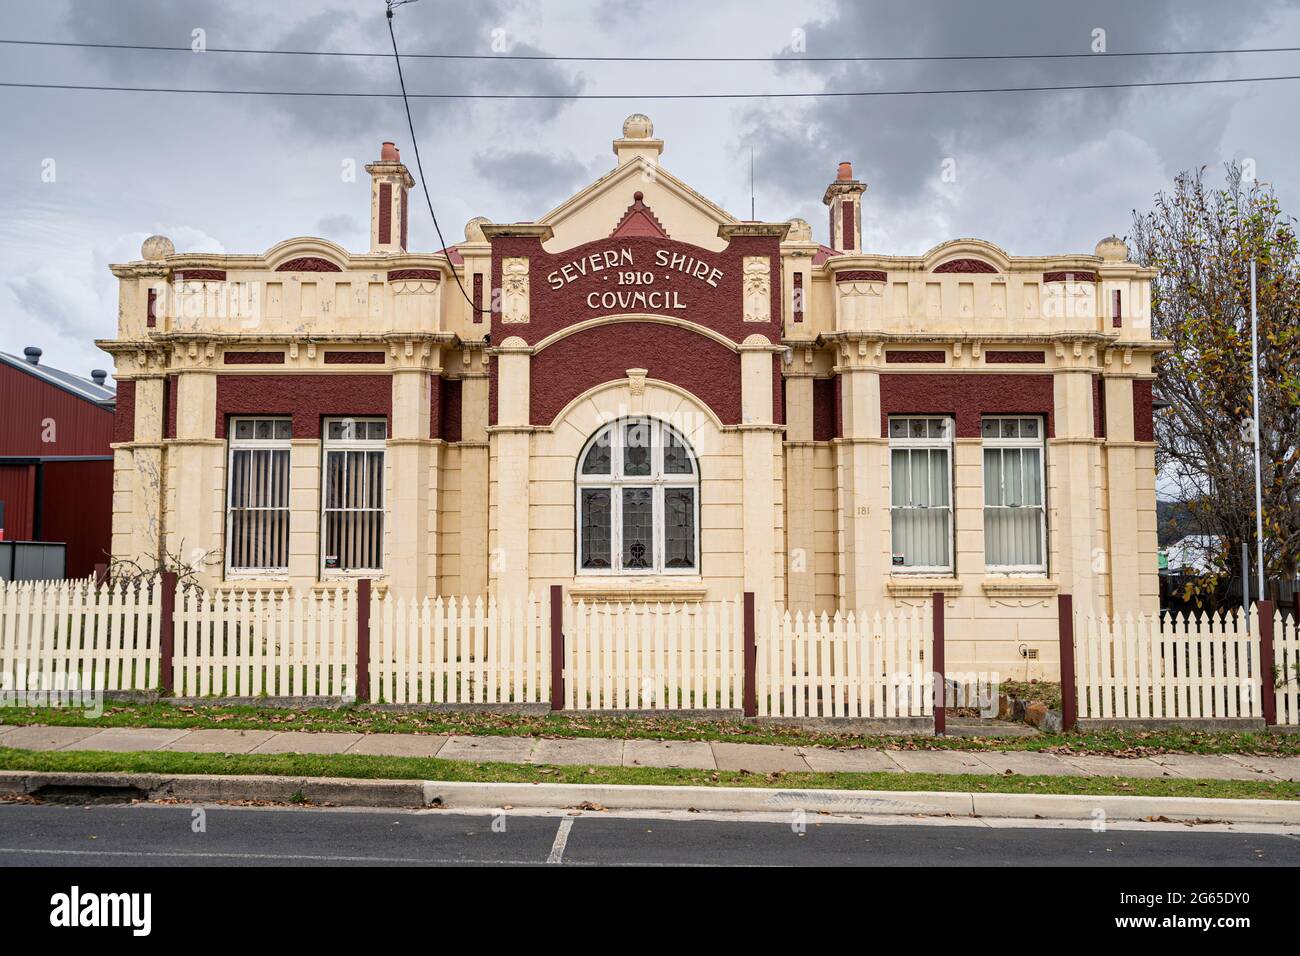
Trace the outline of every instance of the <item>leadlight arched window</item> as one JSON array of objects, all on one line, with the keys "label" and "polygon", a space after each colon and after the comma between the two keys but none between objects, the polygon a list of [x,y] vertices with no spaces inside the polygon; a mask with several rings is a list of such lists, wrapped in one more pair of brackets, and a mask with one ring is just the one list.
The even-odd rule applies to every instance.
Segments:
[{"label": "leadlight arched window", "polygon": [[577,563],[578,574],[699,574],[699,473],[696,457],[685,440],[671,427],[655,418],[624,418],[606,425],[593,435],[579,457],[576,477]]}]

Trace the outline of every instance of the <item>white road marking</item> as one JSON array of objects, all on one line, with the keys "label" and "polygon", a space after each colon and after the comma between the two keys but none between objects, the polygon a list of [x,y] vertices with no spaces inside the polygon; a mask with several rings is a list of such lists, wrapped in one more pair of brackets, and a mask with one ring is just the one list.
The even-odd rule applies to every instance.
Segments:
[{"label": "white road marking", "polygon": [[[163,851],[123,851],[0,847],[0,855],[26,855],[76,857],[103,857],[137,859],[168,859],[274,861],[302,861],[316,863],[360,863],[418,865],[442,865],[446,864],[536,866],[541,865],[539,860],[467,858],[421,858],[280,854]],[[606,863],[570,863],[565,865],[593,866],[676,868],[680,867],[703,868],[718,865],[711,862],[662,862],[611,861]]]},{"label": "white road marking", "polygon": [[573,816],[566,816],[561,818],[554,842],[547,860],[547,864],[560,864],[563,860],[563,856],[574,820]]},{"label": "white road marking", "polygon": [[[138,812],[177,812],[178,808],[204,807],[212,811],[232,811],[242,813],[276,813],[383,814],[392,816],[485,817],[500,813],[499,808],[397,808],[298,806],[245,806],[223,803],[187,802],[182,804],[144,803],[85,806],[77,805],[48,804],[43,806],[79,810],[130,810]],[[1092,819],[1010,818],[959,816],[870,815],[827,814],[810,815],[810,821],[821,824],[887,827],[960,827],[986,829],[1092,829],[1095,823]],[[678,822],[755,823],[790,824],[789,811],[653,810],[625,808],[607,808],[594,817],[600,819],[660,820]],[[1246,833],[1287,836],[1300,840],[1300,829],[1294,824],[1250,823],[1209,823],[1190,826],[1177,821],[1165,822],[1112,819],[1106,823],[1109,831],[1209,833]],[[554,817],[571,818],[574,808],[533,808],[517,806],[510,811],[512,816],[538,818]],[[0,803],[0,814],[7,804]]]}]

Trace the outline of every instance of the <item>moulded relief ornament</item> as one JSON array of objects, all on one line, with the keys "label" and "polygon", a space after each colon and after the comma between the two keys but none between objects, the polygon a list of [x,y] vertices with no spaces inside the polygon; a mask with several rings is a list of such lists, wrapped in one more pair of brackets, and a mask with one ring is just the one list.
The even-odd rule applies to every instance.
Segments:
[{"label": "moulded relief ornament", "polygon": [[771,282],[769,257],[764,256],[748,256],[743,259],[742,269],[743,281],[744,322],[769,322],[771,318]]},{"label": "moulded relief ornament", "polygon": [[502,322],[509,324],[529,323],[529,261],[527,257],[507,257],[502,260]]}]

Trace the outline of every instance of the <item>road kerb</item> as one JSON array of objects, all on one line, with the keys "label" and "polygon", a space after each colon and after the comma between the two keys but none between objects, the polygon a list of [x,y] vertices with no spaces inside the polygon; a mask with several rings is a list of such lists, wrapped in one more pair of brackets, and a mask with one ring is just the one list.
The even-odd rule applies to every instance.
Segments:
[{"label": "road kerb", "polygon": [[1300,801],[1170,797],[979,793],[939,791],[888,791],[678,786],[456,782],[257,775],[178,775],[141,773],[44,772],[0,770],[0,792],[40,796],[55,794],[74,800],[80,790],[101,799],[114,797],[206,803],[258,802],[364,807],[443,807],[451,809],[559,809],[594,806],[612,809],[823,813],[854,816],[945,816],[1090,821],[1163,819],[1185,821],[1300,825]]}]

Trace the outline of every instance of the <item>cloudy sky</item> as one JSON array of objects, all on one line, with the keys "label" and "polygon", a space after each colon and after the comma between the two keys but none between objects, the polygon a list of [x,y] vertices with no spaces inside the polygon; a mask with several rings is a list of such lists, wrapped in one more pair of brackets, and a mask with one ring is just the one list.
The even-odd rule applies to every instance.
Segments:
[{"label": "cloudy sky", "polygon": [[[851,91],[1055,85],[1300,74],[1300,53],[1127,58],[1099,54],[1080,59],[854,63],[813,61],[813,57],[1092,52],[1095,30],[1104,30],[1106,52],[1300,46],[1300,1],[1098,0],[1085,5],[1022,0],[839,0],[526,2],[420,0],[400,8],[396,23],[403,52],[493,54],[484,61],[408,60],[407,88],[419,92],[614,94],[617,100],[419,100],[415,117],[435,209],[450,242],[474,214],[500,221],[536,218],[612,166],[610,143],[628,112],[645,111],[666,143],[663,165],[743,219],[749,212],[749,150],[755,153],[758,218],[806,217],[824,240],[823,190],[844,158],[869,185],[864,215],[868,249],[914,255],[945,239],[978,235],[1019,254],[1089,251],[1104,234],[1126,232],[1132,215],[1182,169],[1249,159],[1293,214],[1300,209],[1298,81],[1120,90],[765,100],[655,100],[651,94]],[[183,251],[259,252],[287,237],[319,234],[358,251],[367,245],[368,177],[347,182],[341,171],[376,159],[380,141],[393,138],[413,162],[399,100],[0,89],[0,351],[43,346],[47,363],[81,373],[110,363],[91,340],[113,335],[117,292],[107,264],[136,259],[145,236],[164,232]],[[0,38],[187,46],[200,28],[208,46],[384,52],[389,46],[382,1],[116,0],[7,1],[0,9]],[[395,91],[392,59],[157,52],[0,46],[0,81],[235,89]],[[777,62],[676,64],[504,61],[502,52],[581,56],[776,57]],[[438,247],[423,205],[413,204],[412,248]]]}]

